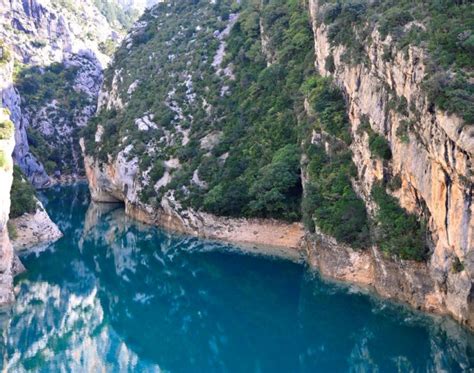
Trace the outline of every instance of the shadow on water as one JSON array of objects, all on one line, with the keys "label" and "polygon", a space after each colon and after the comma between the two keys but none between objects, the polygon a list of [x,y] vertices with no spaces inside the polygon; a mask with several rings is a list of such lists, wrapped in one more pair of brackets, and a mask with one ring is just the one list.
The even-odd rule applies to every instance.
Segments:
[{"label": "shadow on water", "polygon": [[175,235],[134,222],[126,217],[121,206],[89,204],[89,196],[85,184],[46,190],[42,196],[46,207],[66,236],[42,253],[33,253],[22,258],[29,271],[17,279],[18,299],[10,315],[3,317],[1,345],[5,368],[15,372],[30,369],[41,371],[160,371],[251,371],[272,372],[355,371],[466,371],[473,367],[474,341],[472,334],[447,318],[433,318],[355,291],[350,287],[327,283],[297,264],[280,260],[236,254],[230,245],[211,243],[190,237]]}]

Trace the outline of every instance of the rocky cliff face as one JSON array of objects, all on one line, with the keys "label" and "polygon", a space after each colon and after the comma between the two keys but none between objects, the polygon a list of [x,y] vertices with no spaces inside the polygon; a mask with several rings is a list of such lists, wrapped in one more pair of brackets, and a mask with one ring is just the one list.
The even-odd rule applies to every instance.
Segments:
[{"label": "rocky cliff face", "polygon": [[[474,269],[473,167],[472,156],[474,151],[473,128],[456,116],[447,114],[429,101],[423,85],[427,72],[427,51],[412,44],[401,51],[390,35],[384,39],[376,28],[371,31],[360,62],[348,61],[345,46],[331,44],[327,25],[320,21],[321,6],[317,0],[307,4],[312,29],[308,31],[300,9],[263,5],[257,10],[243,6],[240,13],[228,15],[226,22],[212,24],[214,42],[203,26],[201,6],[191,22],[167,21],[152,11],[136,24],[108,74],[99,102],[100,113],[84,146],[86,171],[93,199],[102,202],[124,201],[127,213],[143,221],[210,238],[259,243],[259,230],[265,231],[268,220],[257,221],[217,217],[206,210],[223,195],[231,195],[221,206],[223,215],[236,214],[225,207],[252,197],[254,190],[259,190],[258,201],[252,201],[239,212],[249,214],[262,201],[272,201],[271,206],[287,203],[309,183],[303,153],[300,183],[289,190],[278,190],[276,185],[287,176],[282,154],[274,150],[272,141],[284,132],[288,146],[306,142],[321,148],[319,168],[326,167],[329,180],[342,186],[341,196],[335,189],[315,202],[325,204],[315,219],[316,233],[307,233],[303,246],[309,263],[329,277],[373,287],[383,296],[407,302],[420,309],[449,315],[474,328],[472,277]],[[379,228],[375,218],[381,208],[373,196],[374,187],[383,183],[395,186],[385,189],[404,210],[427,224],[424,245],[428,248],[427,261],[403,260],[382,250],[373,240]],[[310,104],[297,97],[304,85],[301,79],[317,75],[330,77],[343,93],[347,105],[348,129],[328,128],[315,130],[319,115],[331,116],[333,107],[322,113],[311,113]],[[342,243],[324,232],[337,227],[320,224],[328,215],[340,213],[341,226],[355,210],[367,221],[369,240],[356,251],[350,242]],[[282,236],[274,241],[280,246],[295,246],[301,239],[301,226],[282,224],[268,225]],[[189,48],[209,38],[214,47],[210,56],[199,56],[199,63]],[[377,158],[371,145],[373,137],[382,138],[391,157]],[[270,77],[273,91],[291,91],[297,99],[271,95],[271,105],[265,106],[269,84],[265,77]],[[272,147],[272,160],[259,169],[248,165],[256,158],[265,158]],[[289,85],[278,85],[285,71],[290,73]],[[302,130],[293,139],[291,130],[310,127],[309,135]],[[169,7],[169,20],[174,17],[183,10]],[[338,113],[331,124],[336,127],[345,121]],[[240,188],[237,192],[219,179],[227,179]],[[333,90],[320,88],[322,94],[334,99]],[[315,70],[297,62],[309,58]],[[164,50],[164,57],[146,51],[152,49]],[[225,104],[240,115],[235,118],[226,111]],[[218,176],[206,180],[205,168]],[[252,144],[239,152],[242,140]],[[235,97],[243,93],[249,96],[241,102]],[[261,126],[254,124],[264,117],[268,120]],[[152,81],[161,81],[162,85],[156,89]],[[174,78],[172,82],[165,80],[163,73]],[[255,235],[244,235],[247,230],[255,230]],[[287,58],[288,49],[297,59]],[[332,157],[337,165],[328,167]],[[259,113],[256,117],[247,116],[254,111]],[[257,211],[268,218],[268,211]],[[278,121],[283,117],[287,128]],[[251,64],[254,71],[244,69]],[[300,51],[310,52],[310,58]]]},{"label": "rocky cliff face", "polygon": [[[313,24],[315,51],[315,64],[321,75],[333,77],[347,97],[351,129],[354,140],[351,147],[359,178],[359,192],[369,206],[373,203],[370,196],[373,183],[397,175],[401,181],[401,187],[393,193],[405,209],[426,217],[431,238],[433,254],[426,265],[387,261],[374,251],[369,254],[351,253],[342,255],[346,249],[338,250],[322,241],[309,243],[309,252],[317,267],[328,267],[324,272],[336,278],[348,279],[347,275],[341,275],[338,271],[351,271],[358,266],[355,262],[362,262],[368,272],[358,281],[372,283],[381,294],[407,301],[419,308],[450,314],[462,322],[474,326],[472,277],[474,273],[474,234],[472,157],[474,153],[474,127],[467,125],[455,115],[449,115],[431,106],[422,86],[427,67],[427,55],[423,49],[411,46],[405,51],[398,50],[390,36],[384,40],[377,30],[373,30],[365,49],[368,59],[366,64],[349,64],[344,59],[345,48],[341,46],[332,46],[329,40],[327,26],[317,21],[322,8],[317,0],[311,0],[309,6]],[[384,136],[390,145],[392,160],[385,164],[372,158],[369,147],[367,134],[357,130],[367,119],[373,131]],[[390,108],[390,101],[397,97],[405,100],[410,104],[405,114]],[[397,135],[407,120],[415,123],[406,140]],[[455,262],[463,263],[463,270],[455,271]],[[332,55],[333,65],[330,72],[326,61]],[[383,57],[388,51],[394,57],[389,60]],[[332,251],[331,259],[327,260],[322,256]]]},{"label": "rocky cliff face", "polygon": [[63,174],[71,176],[80,176],[83,172],[77,133],[94,113],[96,108],[96,100],[102,81],[102,71],[110,60],[109,55],[120,41],[123,36],[123,27],[118,20],[105,16],[94,1],[68,2],[63,3],[46,0],[12,1],[1,0],[0,5],[0,39],[12,45],[18,71],[15,84],[17,89],[12,86],[3,91],[3,105],[9,108],[12,113],[12,118],[17,128],[14,158],[28,178],[36,187],[43,187],[50,184],[53,176],[57,178]]},{"label": "rocky cliff face", "polygon": [[[3,305],[11,302],[14,298],[13,288],[14,262],[14,253],[9,238],[7,225],[10,208],[10,189],[13,177],[13,161],[11,156],[13,151],[14,143],[14,138],[10,137],[5,139],[0,139],[0,304]],[[4,120],[8,119],[7,113],[2,111],[0,114],[0,120]]]},{"label": "rocky cliff face", "polygon": [[[124,154],[120,154],[113,164],[101,166],[90,157],[85,156],[85,168],[93,201],[105,203],[124,202],[127,215],[145,223],[164,227],[173,231],[199,236],[204,238],[220,240],[237,243],[244,249],[287,258],[296,261],[300,261],[302,256],[300,249],[304,233],[302,225],[298,223],[289,224],[275,220],[253,219],[235,219],[217,216],[189,208],[184,208],[174,197],[173,192],[163,197],[158,207],[153,207],[145,203],[140,202],[138,195],[142,186],[134,181],[137,173],[137,161],[127,162]],[[255,245],[261,249],[256,250]]]},{"label": "rocky cliff face", "polygon": [[[57,226],[51,220],[39,201],[33,196],[37,208],[31,213],[27,213],[15,219],[12,219],[8,222],[12,232],[15,231],[15,237],[8,238],[8,230],[4,229],[4,243],[13,249],[28,248],[35,245],[48,243],[61,237],[62,235]],[[15,141],[22,141],[23,132],[14,127],[13,121],[18,112],[11,113],[9,109],[5,108],[0,108],[2,115],[1,122],[3,126],[10,122],[12,126],[11,139],[1,139],[4,145],[0,155],[5,163],[2,185],[3,190],[0,193],[2,199],[2,203],[5,225],[9,215],[11,202],[10,200],[13,175],[13,167],[12,152],[14,155]],[[5,97],[10,99],[16,96],[16,92],[12,85],[13,70],[14,62],[10,55],[10,58],[0,66],[0,89]],[[36,159],[26,157],[24,159],[25,165],[31,164]],[[11,106],[18,109],[16,105]]]},{"label": "rocky cliff face", "polygon": [[[14,300],[13,285],[13,276],[19,271],[21,271],[21,264],[14,253],[9,237],[7,224],[9,219],[10,207],[10,190],[13,178],[13,162],[12,155],[15,143],[14,132],[13,125],[10,120],[10,113],[6,110],[0,107],[0,125],[1,129],[0,142],[0,305],[4,305]],[[13,64],[11,60],[9,60],[0,65],[0,90],[11,80],[11,75]]]}]

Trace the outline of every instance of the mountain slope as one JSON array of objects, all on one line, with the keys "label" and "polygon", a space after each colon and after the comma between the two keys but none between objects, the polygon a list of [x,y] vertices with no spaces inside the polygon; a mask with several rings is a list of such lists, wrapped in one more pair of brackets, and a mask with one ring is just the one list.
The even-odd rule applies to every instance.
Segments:
[{"label": "mountain slope", "polygon": [[[307,231],[305,248],[309,262],[332,277],[374,286],[381,294],[406,301],[419,308],[449,314],[472,326],[471,301],[474,222],[472,216],[473,166],[472,85],[468,79],[472,71],[473,52],[469,40],[472,29],[472,4],[441,2],[432,7],[409,6],[409,2],[351,2],[311,1],[307,7],[299,2],[279,0],[255,4],[251,2],[171,2],[155,6],[140,19],[115,55],[112,65],[106,72],[97,115],[83,132],[86,169],[94,200],[123,200],[129,214],[149,222],[212,237],[212,227],[227,226],[230,233],[235,218],[275,219],[289,223],[303,221]],[[456,26],[457,35],[436,28],[442,22]],[[417,40],[411,30],[425,30]],[[438,74],[428,67],[437,62]]]},{"label": "mountain slope", "polygon": [[[15,58],[15,84],[3,93],[3,105],[10,109],[17,131],[14,158],[28,178],[37,187],[42,187],[63,176],[74,177],[84,175],[78,142],[77,132],[95,112],[98,92],[102,83],[102,71],[110,60],[109,56],[120,42],[126,30],[138,16],[137,10],[124,9],[118,2],[91,0],[78,2],[66,1],[33,0],[29,1],[0,1],[0,22],[3,26],[0,30],[0,40],[9,47]],[[128,5],[135,9],[136,2],[132,2]]]}]

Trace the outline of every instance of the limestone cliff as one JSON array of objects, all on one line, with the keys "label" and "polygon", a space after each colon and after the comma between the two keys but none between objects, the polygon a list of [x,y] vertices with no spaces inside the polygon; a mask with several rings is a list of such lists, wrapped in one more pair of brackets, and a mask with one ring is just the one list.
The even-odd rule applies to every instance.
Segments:
[{"label": "limestone cliff", "polygon": [[[332,76],[344,92],[347,99],[353,142],[351,147],[359,178],[359,191],[368,205],[373,203],[370,196],[374,182],[398,176],[401,180],[401,186],[394,194],[405,209],[424,216],[427,220],[432,242],[433,255],[426,265],[382,259],[374,250],[368,254],[336,249],[332,245],[310,241],[309,252],[317,267],[322,267],[324,272],[333,277],[351,280],[350,276],[339,272],[352,272],[359,266],[356,262],[363,262],[369,272],[356,271],[364,278],[354,279],[372,284],[384,295],[406,301],[419,308],[450,314],[460,321],[474,327],[473,298],[474,253],[473,174],[472,157],[474,153],[474,127],[465,124],[461,118],[432,108],[422,86],[427,70],[427,52],[417,46],[409,46],[406,51],[398,50],[390,35],[384,41],[377,29],[373,29],[365,48],[367,63],[351,64],[344,60],[345,46],[331,46],[326,25],[317,21],[322,8],[317,0],[312,0],[309,5],[313,26],[315,49],[315,65],[321,75]],[[367,133],[358,130],[367,119],[373,131],[384,136],[390,145],[392,159],[388,164],[372,158],[369,148]],[[402,97],[409,103],[406,114],[390,108],[390,101]],[[397,134],[407,120],[415,123],[406,140],[401,138]],[[457,271],[453,269],[459,260],[463,265],[463,270]],[[333,58],[333,65],[328,70],[327,57]],[[388,49],[392,57],[389,61],[384,57]]]},{"label": "limestone cliff", "polygon": [[[137,171],[137,161],[127,162],[123,154],[119,154],[116,161],[112,164],[101,167],[98,162],[94,161],[91,157],[85,156],[85,168],[93,201],[105,203],[124,202],[127,215],[145,223],[161,226],[176,232],[191,234],[205,238],[227,241],[239,244],[242,248],[254,252],[263,252],[297,261],[301,259],[300,249],[304,233],[302,225],[298,223],[289,224],[275,220],[253,219],[235,219],[217,216],[189,208],[183,208],[179,202],[175,200],[173,193],[167,194],[161,201],[158,207],[154,207],[139,201],[138,196],[141,186],[134,181]],[[259,250],[255,249],[255,245],[261,248]]]},{"label": "limestone cliff", "polygon": [[[110,14],[103,11],[100,1],[58,2],[47,0],[12,1],[2,0],[0,4],[0,40],[12,46],[17,68],[14,86],[6,87],[2,94],[4,106],[11,110],[13,123],[17,126],[14,159],[35,187],[43,187],[65,176],[75,178],[84,174],[78,141],[78,132],[95,112],[97,97],[102,81],[102,71],[109,62],[111,53],[123,37],[125,25],[119,22],[129,23],[138,16],[138,12],[131,14],[123,9],[121,4],[113,2],[106,8],[115,10]],[[136,1],[130,1],[127,7],[142,8]],[[120,15],[120,20],[112,17]]]},{"label": "limestone cliff", "polygon": [[[13,276],[22,270],[22,266],[19,260],[16,256],[9,238],[8,227],[8,223],[10,208],[10,190],[13,178],[13,163],[12,154],[14,146],[13,125],[10,120],[9,111],[0,108],[0,125],[1,129],[0,140],[0,305],[8,304],[14,300],[13,285]],[[6,69],[0,66],[0,77]]]},{"label": "limestone cliff", "polygon": [[[31,196],[34,199],[32,212],[23,214],[21,217],[9,221],[10,232],[14,232],[15,237],[8,238],[8,231],[4,229],[4,242],[14,249],[25,248],[54,241],[61,237],[62,235],[57,226],[51,220],[35,196]],[[2,200],[2,209],[4,206],[5,224],[8,219],[11,204],[10,197],[11,196],[10,189],[12,185],[13,173],[13,165],[12,154],[14,151],[16,141],[22,141],[23,132],[14,126],[13,122],[16,112],[11,113],[9,109],[5,108],[0,108],[2,117],[0,121],[2,126],[2,137],[7,129],[11,130],[11,138],[0,138],[4,144],[4,148],[0,153],[0,161],[5,162],[4,173],[4,180],[1,184],[3,189],[0,193]],[[0,65],[0,89],[3,95],[10,98],[15,97],[16,93],[12,85],[14,60],[9,48],[5,46],[4,52],[7,57],[4,62]],[[34,158],[25,158],[25,162],[34,162]],[[14,104],[13,108],[18,108]]]},{"label": "limestone cliff", "polygon": [[[125,201],[126,212],[139,220],[206,237],[241,242],[293,247],[301,241],[300,223],[288,224],[281,220],[305,220],[300,211],[309,208],[319,213],[310,215],[310,229],[303,244],[308,263],[326,276],[375,288],[382,296],[406,302],[419,309],[451,315],[460,322],[474,327],[472,274],[474,270],[474,220],[472,211],[474,130],[464,119],[441,109],[428,98],[424,85],[427,73],[427,50],[410,44],[402,50],[390,35],[382,37],[377,27],[371,29],[358,59],[348,60],[345,46],[331,43],[327,26],[321,19],[319,1],[311,0],[307,9],[289,2],[254,5],[224,3],[223,10],[210,7],[205,1],[182,7],[175,4],[156,6],[137,22],[116,55],[100,94],[98,115],[89,127],[82,145],[92,198],[100,202]],[[423,226],[423,255],[403,261],[400,255],[383,250],[375,239],[381,227],[376,218],[382,206],[374,199],[374,188],[380,185],[401,213],[400,220],[409,215],[416,226]],[[315,171],[326,170],[314,184],[328,188],[307,204],[309,185],[305,144],[314,145]],[[304,94],[310,80],[318,75],[322,83],[315,84],[322,110],[316,114]],[[373,137],[386,146],[387,157],[377,157],[373,145]],[[335,239],[328,231],[337,232],[345,241]],[[268,241],[266,231],[278,232]],[[351,241],[360,234],[362,244]],[[331,125],[327,129],[321,126],[324,119]],[[344,95],[337,94],[333,81]],[[280,224],[269,218],[280,218]],[[293,162],[296,155],[301,162]]]}]

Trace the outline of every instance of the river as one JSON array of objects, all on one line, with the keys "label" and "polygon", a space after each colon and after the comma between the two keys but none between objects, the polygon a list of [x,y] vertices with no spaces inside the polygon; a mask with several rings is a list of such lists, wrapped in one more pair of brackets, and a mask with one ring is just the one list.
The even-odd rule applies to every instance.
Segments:
[{"label": "river", "polygon": [[468,371],[474,366],[474,336],[449,318],[429,316],[381,299],[355,287],[325,281],[305,266],[280,259],[244,254],[229,244],[209,242],[196,238],[174,234],[138,223],[125,216],[122,205],[91,205],[86,184],[51,188],[43,192],[41,197],[50,215],[64,233],[64,237],[53,245],[21,256],[28,271],[16,279],[17,303],[2,316],[0,344],[4,367],[10,371],[139,372],[382,372]]}]

